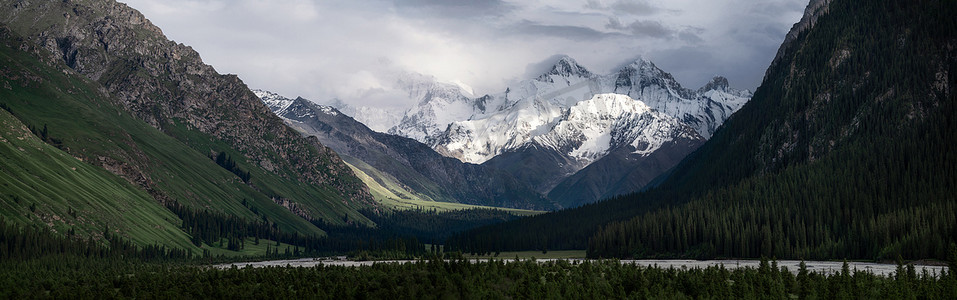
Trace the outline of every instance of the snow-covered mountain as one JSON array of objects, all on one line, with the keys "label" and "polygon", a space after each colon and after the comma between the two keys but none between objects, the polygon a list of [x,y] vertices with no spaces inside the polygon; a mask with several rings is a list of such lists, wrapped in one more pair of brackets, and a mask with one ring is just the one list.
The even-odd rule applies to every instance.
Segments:
[{"label": "snow-covered mountain", "polygon": [[386,109],[378,107],[366,106],[357,106],[346,103],[336,97],[324,105],[330,106],[362,123],[371,129],[377,132],[386,132],[401,121],[403,112],[401,111]]},{"label": "snow-covered mountain", "polygon": [[[498,155],[533,143],[539,146],[555,150],[577,161],[582,167],[605,155],[608,150],[626,144],[632,144],[643,153],[651,153],[670,137],[669,132],[679,131],[684,124],[673,117],[653,110],[645,103],[620,94],[596,94],[589,99],[575,103],[567,109],[552,101],[532,100],[517,103],[503,113],[494,114],[481,118],[453,123],[434,147],[440,152],[467,162],[482,163]],[[691,134],[684,133],[683,137],[691,139],[702,139],[693,130]]]},{"label": "snow-covered mountain", "polygon": [[[557,185],[574,190],[575,183],[561,182],[611,153],[615,153],[614,164],[607,161],[603,165],[638,166],[648,169],[633,177],[630,184],[612,184],[609,178],[598,183],[576,176],[578,181],[597,186],[589,197],[604,196],[605,189],[640,186],[670,167],[712,135],[723,122],[750,98],[751,92],[732,89],[725,78],[717,77],[699,90],[685,89],[668,73],[660,69],[651,62],[640,58],[609,74],[603,75],[593,73],[568,56],[560,58],[542,74],[506,87],[504,92],[475,98],[469,97],[456,85],[431,82],[417,103],[390,132],[418,140],[431,146],[440,153],[466,162],[491,165],[509,171],[515,176],[528,182],[540,192],[547,193]],[[563,202],[572,206],[597,199],[577,199]],[[655,154],[661,148],[676,155]],[[603,176],[616,176],[614,171]]]},{"label": "snow-covered mountain", "polygon": [[431,140],[433,146],[441,153],[472,163],[482,163],[502,153],[522,147],[531,141],[535,137],[547,134],[568,115],[570,107],[601,92],[595,80],[596,76],[569,57],[563,57],[548,71],[531,80],[522,81],[515,86],[506,88],[505,92],[495,95],[488,95],[475,100],[475,105],[484,108],[482,111],[475,111],[466,119],[462,119],[446,124],[436,124],[431,126],[440,127],[444,125],[448,128],[439,136]]},{"label": "snow-covered mountain", "polygon": [[614,94],[599,94],[588,100],[576,103],[553,129],[546,134],[534,137],[533,142],[549,148],[566,150],[568,156],[581,160],[590,162],[602,157],[610,149],[626,145],[634,146],[636,154],[650,154],[659,148],[663,143],[672,140],[672,133],[677,133],[681,138],[699,139],[696,133],[681,129],[684,125],[676,119],[660,112],[652,111],[649,106],[626,95]]},{"label": "snow-covered mountain", "polygon": [[628,95],[635,99],[640,99],[656,110],[677,118],[692,127],[703,137],[709,138],[714,132],[732,113],[736,111],[750,99],[751,91],[741,91],[731,88],[726,78],[718,76],[713,78],[710,82],[703,87],[695,91],[684,88],[669,74],[656,67],[652,62],[642,59],[638,60],[622,68],[617,73],[602,77],[603,89],[615,93]]},{"label": "snow-covered mountain", "polygon": [[432,146],[436,144],[436,139],[440,137],[450,123],[471,118],[471,116],[484,113],[486,109],[485,98],[470,98],[471,93],[458,84],[437,82],[433,77],[407,75],[399,78],[400,87],[408,92],[410,98],[419,100],[417,104],[406,112],[401,121],[389,130],[389,133],[411,138]]},{"label": "snow-covered mountain", "polygon": [[[732,89],[724,77],[716,77],[701,89],[693,90],[682,87],[672,76],[649,61],[640,58],[606,75],[593,73],[570,57],[561,57],[537,76],[508,86],[500,93],[475,97],[468,86],[459,82],[443,83],[430,76],[412,73],[396,73],[393,88],[400,93],[401,101],[416,103],[399,118],[396,113],[370,108],[358,108],[336,101],[328,103],[381,133],[389,123],[388,133],[415,139],[445,155],[468,163],[483,164],[505,170],[545,195],[558,185],[565,191],[577,188],[576,184],[588,184],[593,191],[584,196],[562,202],[571,205],[596,200],[583,198],[605,196],[605,192],[632,189],[639,187],[670,167],[712,135],[723,122],[750,98],[751,92]],[[571,176],[582,170],[588,174],[603,173],[604,179],[595,181],[592,175]],[[637,174],[624,174],[629,166],[645,168]],[[600,167],[583,170],[613,153],[613,158],[605,159]],[[615,176],[630,177],[628,184],[617,183]],[[573,177],[576,182],[562,182]]]},{"label": "snow-covered mountain", "polygon": [[272,111],[278,115],[282,116],[294,101],[294,99],[290,99],[273,92],[257,89],[251,91],[264,102],[264,104]]},{"label": "snow-covered mountain", "polygon": [[373,196],[382,201],[396,201],[414,196],[420,199],[444,202],[454,202],[490,206],[543,210],[554,209],[555,205],[526,184],[507,173],[487,166],[464,163],[456,159],[443,156],[437,153],[429,146],[408,138],[374,131],[353,118],[331,106],[321,105],[302,98],[291,99],[266,91],[254,90],[261,100],[289,125],[305,135],[315,137],[324,145],[334,150],[342,159],[379,184],[390,186],[390,192],[373,192]]},{"label": "snow-covered mountain", "polygon": [[[459,95],[454,101],[423,99],[391,132],[417,139],[433,146],[441,153],[472,163],[482,163],[502,153],[516,149],[550,132],[569,115],[572,107],[599,94],[612,94],[627,95],[656,111],[666,114],[695,129],[701,137],[708,138],[721,123],[749,99],[750,91],[738,91],[729,87],[726,79],[717,77],[696,92],[680,86],[671,75],[661,70],[648,60],[640,59],[608,75],[595,75],[569,57],[561,57],[550,70],[531,80],[523,81],[499,94],[470,99]],[[451,111],[445,118],[428,118],[416,117],[419,111]],[[411,134],[404,128],[430,128],[430,131],[421,131]],[[446,109],[452,101],[458,109]],[[598,159],[603,153],[592,154]],[[448,129],[440,133],[438,129],[444,127]]]}]

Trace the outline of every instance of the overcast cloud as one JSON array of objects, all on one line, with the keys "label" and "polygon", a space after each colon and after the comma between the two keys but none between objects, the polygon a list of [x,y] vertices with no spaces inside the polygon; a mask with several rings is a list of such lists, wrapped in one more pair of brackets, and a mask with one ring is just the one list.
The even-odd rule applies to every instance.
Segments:
[{"label": "overcast cloud", "polygon": [[335,97],[354,105],[405,106],[410,103],[395,103],[387,96],[391,81],[388,74],[409,71],[432,75],[442,81],[458,81],[473,86],[477,94],[501,92],[507,82],[522,78],[528,69],[557,54],[568,54],[593,72],[603,74],[639,56],[643,56],[674,75],[685,87],[696,89],[716,75],[727,76],[734,87],[753,90],[760,82],[765,70],[791,25],[799,20],[808,0],[726,0],[712,1],[690,0],[588,0],[568,1],[374,0],[352,1],[297,0],[119,0],[137,9],[164,31],[168,38],[191,46],[220,72],[238,74],[250,87],[268,89],[287,96],[300,96],[323,102]]}]

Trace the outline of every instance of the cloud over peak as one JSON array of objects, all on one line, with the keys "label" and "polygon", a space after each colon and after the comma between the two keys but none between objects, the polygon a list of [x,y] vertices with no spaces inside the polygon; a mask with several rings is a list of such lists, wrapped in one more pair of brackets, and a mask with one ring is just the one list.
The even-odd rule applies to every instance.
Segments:
[{"label": "cloud over peak", "polygon": [[458,81],[472,86],[478,94],[497,92],[507,82],[524,76],[528,67],[558,52],[569,55],[598,73],[605,73],[633,56],[642,55],[673,74],[683,85],[698,86],[705,84],[716,74],[723,74],[740,88],[755,88],[786,32],[800,17],[808,0],[768,0],[757,2],[746,0],[709,1],[683,0],[658,1],[654,0],[523,1],[419,0],[320,1],[314,0],[120,0],[141,11],[170,38],[191,46],[202,54],[205,61],[220,71],[237,74],[251,86],[316,100],[337,98],[360,105],[367,101],[388,103],[379,89],[383,84],[383,68],[429,74],[444,82]]}]

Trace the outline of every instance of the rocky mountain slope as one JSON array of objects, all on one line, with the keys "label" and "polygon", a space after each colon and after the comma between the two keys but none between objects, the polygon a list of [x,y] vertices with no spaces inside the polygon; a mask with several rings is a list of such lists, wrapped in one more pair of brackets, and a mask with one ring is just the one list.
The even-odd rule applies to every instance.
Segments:
[{"label": "rocky mountain slope", "polygon": [[[203,157],[227,152],[253,179],[246,184],[258,193],[306,219],[341,220],[343,215],[352,215],[351,221],[369,222],[355,209],[374,205],[370,195],[362,183],[334,152],[313,139],[305,138],[277,117],[234,75],[222,75],[201,61],[199,54],[187,46],[170,41],[140,13],[121,3],[109,0],[83,1],[0,1],[0,21],[32,43],[47,51],[36,52],[49,61],[61,61],[69,68],[63,71],[79,74],[102,86],[108,101],[190,148]],[[185,205],[201,207],[208,201],[235,201],[244,197],[230,192],[218,193],[212,198],[199,197],[196,191],[177,189],[157,179],[165,177],[153,165],[133,157],[114,157],[103,152],[76,153],[148,190],[160,201],[174,200]]]},{"label": "rocky mountain slope", "polygon": [[[613,190],[613,183],[625,178],[635,167],[644,167],[640,172],[651,175],[627,178],[639,188],[659,174],[674,165],[685,154],[694,149],[704,141],[693,129],[669,116],[653,110],[643,103],[625,95],[613,94],[599,94],[588,100],[575,103],[548,133],[534,137],[520,148],[498,155],[484,164],[512,172],[516,176],[529,182],[541,192],[548,193],[551,199],[566,207],[571,207],[597,200],[607,192]],[[577,173],[612,152],[618,153],[618,157],[627,158],[616,161],[617,165],[615,169],[604,168],[602,174],[593,174],[589,171]],[[608,183],[600,184],[585,184],[598,178],[583,179],[592,175],[599,175]],[[552,192],[556,185],[562,185],[562,189]],[[648,164],[644,161],[657,161],[661,164]],[[670,154],[670,160],[663,160]]]},{"label": "rocky mountain slope", "polygon": [[[5,151],[0,179],[0,207],[0,217],[19,225],[35,225],[59,234],[102,242],[107,231],[142,246],[157,245],[201,253],[204,249],[215,255],[236,253],[211,240],[193,240],[183,226],[183,213],[200,211],[259,224],[299,236],[317,236],[325,233],[308,219],[320,216],[307,214],[306,207],[292,205],[266,190],[257,190],[253,184],[270,185],[274,190],[293,191],[263,170],[254,167],[230,150],[219,152],[232,157],[245,179],[219,165],[206,153],[199,152],[128,113],[98,84],[74,72],[60,58],[51,58],[45,50],[0,25],[0,102],[0,106],[10,117],[3,120],[7,130],[1,133]],[[325,207],[335,216],[359,214],[346,205]],[[224,149],[208,137],[196,134],[188,136],[196,142],[205,142],[214,149]],[[319,195],[321,189],[300,186],[298,190]],[[171,207],[188,208],[171,211]]]},{"label": "rocky mountain slope", "polygon": [[291,126],[310,136],[314,136],[348,160],[359,160],[363,163],[352,163],[361,169],[367,165],[375,170],[362,170],[369,174],[382,174],[391,178],[376,178],[382,185],[387,180],[399,181],[407,189],[434,201],[453,202],[480,205],[544,210],[553,209],[554,205],[506,173],[484,166],[460,162],[453,158],[441,156],[428,146],[412,139],[373,131],[363,124],[332,107],[317,104],[303,98],[289,99],[267,91],[255,90],[256,94],[277,114]]}]

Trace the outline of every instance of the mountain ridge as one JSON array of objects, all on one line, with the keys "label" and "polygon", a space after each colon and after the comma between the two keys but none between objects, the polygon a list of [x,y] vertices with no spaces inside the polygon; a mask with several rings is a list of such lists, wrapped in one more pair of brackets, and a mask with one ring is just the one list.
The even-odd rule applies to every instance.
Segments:
[{"label": "mountain ridge", "polygon": [[[289,212],[272,215],[284,230],[311,235],[323,233],[311,221],[344,224],[348,214],[351,223],[372,224],[357,209],[375,206],[366,187],[333,151],[289,128],[277,117],[234,75],[220,75],[189,47],[169,40],[140,13],[124,4],[106,0],[47,2],[0,1],[0,21],[25,40],[43,51],[34,51],[49,65],[70,76],[79,75],[91,80],[101,95],[94,97],[98,107],[120,107],[118,114],[130,114],[176,141],[175,146],[166,147],[137,142],[138,136],[120,133],[129,142],[114,151],[107,145],[70,148],[71,154],[112,172],[149,192],[156,200],[167,204],[172,201],[193,209],[211,208],[215,211],[256,220],[262,218],[239,203],[244,199],[272,209],[275,204]],[[223,185],[203,176],[208,165],[197,167],[203,171],[193,172],[179,163],[195,164],[194,159],[205,158],[210,166],[223,170],[212,161],[218,155],[228,155],[239,169],[252,179],[245,183]],[[287,213],[294,213],[300,220],[292,219]],[[97,119],[108,124],[111,120]]]},{"label": "mountain ridge", "polygon": [[[366,163],[376,170],[364,170],[368,174],[386,173],[390,175],[409,190],[435,201],[525,209],[554,209],[553,205],[506,173],[484,166],[465,163],[441,155],[426,145],[409,138],[373,131],[363,124],[331,107],[318,104],[300,97],[294,100],[257,89],[257,94],[285,120],[304,134],[317,137],[321,142],[347,158],[362,160],[364,164],[352,164],[360,167]],[[384,179],[374,178],[382,185]]]},{"label": "mountain ridge", "polygon": [[[635,191],[669,168],[700,144],[734,111],[746,102],[751,92],[732,90],[724,77],[717,77],[697,91],[685,89],[666,72],[659,69],[650,61],[640,58],[607,75],[595,75],[567,56],[559,58],[552,68],[536,78],[506,89],[506,93],[486,97],[483,104],[496,110],[472,115],[469,120],[453,122],[434,146],[439,152],[467,161],[478,162],[509,171],[518,178],[528,182],[539,192],[550,195],[575,195],[573,199],[553,199],[566,206],[575,206],[598,200],[612,190],[624,193]],[[625,103],[639,103],[651,111],[654,121],[637,122],[635,114],[624,114],[603,110],[590,121],[578,119],[584,107],[591,105],[603,95],[616,95],[629,98]],[[564,181],[594,162],[615,151],[622,152],[612,158],[619,166],[615,174],[603,174],[599,176],[620,176],[631,181],[627,184],[612,184],[607,179],[601,184],[584,187]],[[688,140],[671,144],[667,150],[675,153],[658,153],[652,160],[647,157],[674,138]],[[571,190],[592,190],[601,186],[603,190],[582,194],[559,191],[551,194],[553,188],[560,185]],[[650,168],[637,173],[628,170],[635,167]],[[697,133],[689,134],[683,127],[691,127]],[[580,175],[571,181],[584,184]],[[617,150],[629,144],[634,150]],[[635,134],[643,130],[647,134]]]},{"label": "mountain ridge", "polygon": [[[399,84],[417,104],[408,110],[402,120],[387,132],[415,139],[428,145],[442,155],[503,170],[529,184],[539,193],[546,195],[561,182],[608,154],[618,150],[618,175],[631,180],[628,184],[615,185],[604,180],[600,186],[610,190],[614,186],[641,186],[674,165],[682,155],[689,153],[709,137],[723,121],[748,100],[751,91],[733,90],[725,77],[717,76],[698,90],[685,89],[668,73],[641,57],[605,75],[595,74],[569,56],[558,56],[552,65],[530,79],[506,87],[503,93],[473,97],[458,84],[438,82],[434,77],[412,74],[397,76]],[[607,116],[590,117],[594,124],[577,118],[584,113],[583,108],[603,94],[615,94],[625,96],[660,113],[653,114],[659,121],[637,122],[629,114],[600,110]],[[635,130],[615,125],[615,122],[635,126],[658,126],[675,132],[670,134],[634,134]],[[670,137],[681,137],[689,142],[676,142],[668,147],[670,154],[657,154],[653,164],[641,163],[664,143],[672,141]],[[598,200],[603,191],[586,199],[562,200],[569,206]],[[689,126],[698,132],[693,135],[683,133],[681,126]],[[638,165],[651,169],[636,173],[627,170]],[[616,149],[632,143],[630,151]],[[635,138],[630,141],[618,141],[625,137]],[[629,178],[628,173],[644,175]],[[582,188],[565,183],[568,188]],[[641,154],[635,155],[641,145]],[[350,107],[341,103],[339,107]],[[613,122],[609,118],[621,119]],[[635,190],[614,190],[624,192]]]},{"label": "mountain ridge", "polygon": [[[13,149],[21,152],[4,160],[4,171],[0,177],[5,188],[0,200],[0,217],[17,224],[33,224],[63,234],[72,239],[90,239],[103,244],[106,236],[115,235],[141,246],[160,246],[200,253],[205,249],[216,255],[237,255],[235,250],[215,245],[211,235],[196,240],[195,232],[182,227],[182,212],[200,211],[258,223],[302,237],[320,237],[326,232],[294,212],[277,204],[275,197],[256,190],[234,173],[217,164],[214,159],[165,134],[127,112],[98,84],[74,72],[60,58],[51,58],[45,50],[0,25],[0,83],[0,106],[17,120],[3,120],[11,124],[21,123],[32,128],[29,136],[12,137],[6,132],[2,133],[6,142],[41,140],[41,145]],[[251,166],[233,151],[221,147],[234,159],[234,165],[253,174],[253,182],[272,182],[264,171]],[[204,140],[209,136],[191,135],[191,139]],[[178,207],[175,214],[169,207]],[[335,214],[350,212],[342,209]]]},{"label": "mountain ridge", "polygon": [[667,73],[659,69],[651,62],[641,58],[608,75],[595,75],[567,56],[560,58],[552,68],[535,79],[524,81],[517,86],[507,88],[506,93],[489,96],[482,100],[483,106],[495,110],[483,112],[473,111],[466,120],[451,123],[443,137],[430,139],[434,148],[468,162],[481,163],[499,154],[532,141],[532,137],[544,134],[558,123],[567,109],[598,94],[611,93],[627,95],[694,127],[706,139],[728,115],[746,102],[750,92],[730,89],[723,77],[717,77],[696,92],[683,88]]}]

